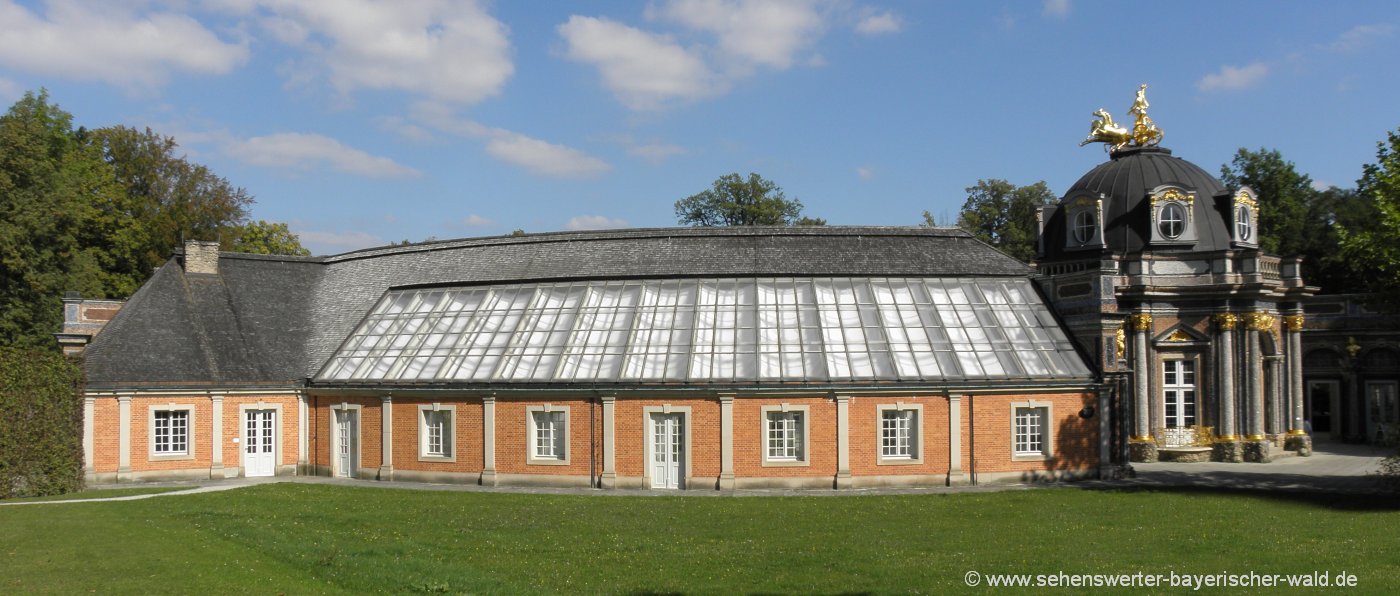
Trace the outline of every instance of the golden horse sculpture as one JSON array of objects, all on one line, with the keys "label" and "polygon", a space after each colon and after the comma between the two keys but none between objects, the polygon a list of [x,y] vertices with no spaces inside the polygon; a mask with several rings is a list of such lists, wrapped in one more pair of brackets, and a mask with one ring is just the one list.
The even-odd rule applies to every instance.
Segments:
[{"label": "golden horse sculpture", "polygon": [[1092,114],[1097,118],[1091,122],[1091,130],[1089,134],[1079,145],[1083,146],[1095,142],[1101,142],[1106,144],[1113,150],[1121,149],[1134,139],[1132,133],[1126,128],[1117,124],[1111,115],[1105,109],[1101,108]]}]

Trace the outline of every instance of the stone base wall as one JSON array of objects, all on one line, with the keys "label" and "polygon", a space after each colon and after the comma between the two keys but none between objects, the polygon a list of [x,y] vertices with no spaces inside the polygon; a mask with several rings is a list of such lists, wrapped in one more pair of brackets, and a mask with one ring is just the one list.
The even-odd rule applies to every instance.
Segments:
[{"label": "stone base wall", "polygon": [[1267,441],[1247,441],[1242,443],[1244,461],[1252,463],[1268,463],[1272,461],[1271,450],[1271,444]]},{"label": "stone base wall", "polygon": [[1158,461],[1158,450],[1155,443],[1147,442],[1133,442],[1129,444],[1129,457],[1131,462],[1153,462]]},{"label": "stone base wall", "polygon": [[1244,450],[1241,442],[1235,441],[1229,441],[1225,442],[1218,442],[1213,445],[1212,461],[1231,463],[1240,463],[1244,461]]}]

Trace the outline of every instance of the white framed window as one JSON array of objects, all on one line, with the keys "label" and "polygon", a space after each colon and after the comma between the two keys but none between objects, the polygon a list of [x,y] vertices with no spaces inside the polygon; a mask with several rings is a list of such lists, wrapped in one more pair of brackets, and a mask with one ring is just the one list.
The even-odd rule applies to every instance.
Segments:
[{"label": "white framed window", "polygon": [[455,405],[432,404],[420,404],[418,408],[419,430],[419,461],[455,461]]},{"label": "white framed window", "polygon": [[1179,203],[1171,202],[1163,205],[1159,211],[1158,228],[1161,235],[1168,239],[1179,239],[1185,230],[1187,221],[1185,208]]},{"label": "white framed window", "polygon": [[1162,382],[1164,406],[1164,428],[1181,428],[1195,426],[1197,422],[1197,411],[1196,362],[1192,359],[1167,359],[1162,362]]},{"label": "white framed window", "polygon": [[1085,244],[1089,242],[1094,238],[1096,225],[1094,212],[1086,209],[1075,213],[1073,220],[1072,234],[1076,242],[1080,244]]},{"label": "white framed window", "polygon": [[1236,229],[1238,240],[1245,242],[1250,242],[1252,233],[1251,211],[1249,207],[1244,205],[1240,205],[1236,207]]},{"label": "white framed window", "polygon": [[570,408],[566,406],[543,405],[527,407],[527,463],[539,465],[565,465],[570,462],[569,435]]},{"label": "white framed window", "polygon": [[1048,402],[1029,401],[1011,403],[1012,456],[1014,460],[1034,460],[1047,459],[1053,455],[1052,405]]},{"label": "white framed window", "polygon": [[155,406],[150,407],[149,428],[150,447],[148,456],[152,460],[173,460],[192,459],[194,455],[192,432],[194,425],[194,406],[170,404],[171,405]]},{"label": "white framed window", "polygon": [[879,451],[877,464],[905,464],[922,463],[922,442],[921,435],[923,411],[922,405],[897,403],[877,406],[877,419],[879,431]]},{"label": "white framed window", "polygon": [[809,412],[808,406],[794,406],[783,404],[775,406],[765,406],[761,408],[764,466],[808,466],[809,434],[808,430]]}]

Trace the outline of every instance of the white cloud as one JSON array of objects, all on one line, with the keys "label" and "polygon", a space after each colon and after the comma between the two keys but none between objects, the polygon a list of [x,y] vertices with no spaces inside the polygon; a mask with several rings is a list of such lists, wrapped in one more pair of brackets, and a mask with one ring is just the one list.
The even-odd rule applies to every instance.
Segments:
[{"label": "white cloud", "polygon": [[1334,42],[1325,46],[1326,49],[1337,52],[1347,52],[1359,50],[1381,38],[1391,35],[1395,28],[1388,24],[1357,25],[1340,35]]},{"label": "white cloud", "polygon": [[611,169],[610,165],[604,161],[572,148],[529,137],[518,133],[507,133],[494,136],[486,144],[487,153],[499,159],[518,165],[536,173],[555,177],[578,178],[595,176]]},{"label": "white cloud", "polygon": [[858,167],[856,170],[857,175],[862,179],[870,179],[874,177],[875,173],[873,169],[869,167]]},{"label": "white cloud", "polygon": [[599,215],[582,215],[571,218],[565,225],[565,229],[573,231],[622,228],[627,226],[627,221]]},{"label": "white cloud", "polygon": [[877,35],[900,32],[903,27],[903,21],[892,11],[886,11],[882,13],[868,15],[860,20],[855,27],[855,32],[865,35]]},{"label": "white cloud", "polygon": [[425,102],[416,105],[413,114],[415,119],[437,130],[464,137],[486,139],[486,153],[496,158],[546,176],[570,178],[583,178],[595,176],[610,170],[611,166],[606,162],[574,148],[537,139],[510,130],[488,127],[471,120],[455,116],[450,108],[437,103]]},{"label": "white cloud", "polygon": [[759,65],[779,69],[790,68],[798,54],[814,44],[824,31],[825,21],[816,0],[672,0],[661,6],[649,6],[647,16],[674,22],[692,30],[712,33],[717,39],[717,48],[724,57],[727,69],[746,73]]},{"label": "white cloud", "polygon": [[52,0],[46,3],[42,16],[8,0],[0,0],[0,64],[19,70],[72,79],[101,81],[135,91],[163,85],[175,71],[208,74],[225,74],[247,60],[249,52],[245,41],[228,42],[190,16],[158,11],[144,11],[130,3],[78,2],[74,0]]},{"label": "white cloud", "polygon": [[631,146],[627,149],[627,153],[633,156],[642,158],[655,164],[660,163],[671,157],[679,155],[683,155],[688,152],[685,148],[677,145],[660,143],[654,143],[650,144],[636,145]]},{"label": "white cloud", "polygon": [[333,254],[389,244],[383,238],[363,231],[331,232],[299,229],[294,230],[303,246],[307,247],[313,254]]},{"label": "white cloud", "polygon": [[413,141],[424,142],[432,141],[434,137],[431,132],[416,124],[409,122],[401,116],[386,116],[375,120],[381,129]]},{"label": "white cloud", "polygon": [[682,47],[668,36],[651,34],[610,20],[590,17],[571,16],[568,21],[556,28],[567,44],[566,56],[573,60],[590,64],[599,69],[605,84],[624,104],[635,110],[657,109],[674,100],[693,100],[721,93],[725,86],[704,62],[698,53]]},{"label": "white cloud", "polygon": [[357,89],[400,90],[441,101],[463,104],[475,103],[499,93],[514,70],[507,27],[487,13],[477,2],[440,0],[412,2],[375,2],[368,0],[266,0],[260,4],[272,14],[261,22],[273,38],[307,50],[307,60],[297,68],[313,70],[293,74],[293,79],[324,75],[338,91],[347,94]]},{"label": "white cloud", "polygon": [[476,214],[471,214],[462,220],[465,226],[472,227],[487,227],[496,225],[497,221],[480,216]]},{"label": "white cloud", "polygon": [[277,133],[246,139],[232,139],[224,144],[223,151],[230,156],[249,164],[266,167],[305,168],[324,166],[340,171],[370,177],[395,177],[416,176],[420,174],[418,170],[399,164],[388,158],[371,155],[343,144],[335,139],[314,133]]},{"label": "white cloud", "polygon": [[1043,0],[1042,15],[1049,17],[1063,18],[1068,15],[1071,9],[1071,0]]},{"label": "white cloud", "polygon": [[1269,67],[1260,61],[1243,67],[1237,67],[1228,65],[1222,66],[1219,72],[1206,75],[1196,83],[1197,89],[1204,92],[1217,91],[1236,91],[1250,88],[1262,82],[1269,72]]}]

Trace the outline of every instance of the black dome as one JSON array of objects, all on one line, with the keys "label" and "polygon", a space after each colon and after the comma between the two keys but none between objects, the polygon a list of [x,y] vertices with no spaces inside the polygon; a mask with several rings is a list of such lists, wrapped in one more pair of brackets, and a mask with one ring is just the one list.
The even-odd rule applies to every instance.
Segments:
[{"label": "black dome", "polygon": [[1065,193],[1044,227],[1044,260],[1066,257],[1083,257],[1084,250],[1066,250],[1066,203],[1080,197],[1103,198],[1103,250],[1119,253],[1137,253],[1147,248],[1151,237],[1151,208],[1149,196],[1154,189],[1164,185],[1176,186],[1196,195],[1193,207],[1197,239],[1192,245],[1156,248],[1152,250],[1177,250],[1208,251],[1231,249],[1231,238],[1224,214],[1218,212],[1215,197],[1228,194],[1222,182],[1195,164],[1172,156],[1169,149],[1157,147],[1141,147],[1112,152],[1110,160],[1087,172]]}]

